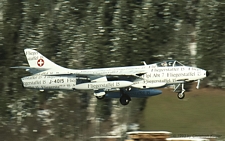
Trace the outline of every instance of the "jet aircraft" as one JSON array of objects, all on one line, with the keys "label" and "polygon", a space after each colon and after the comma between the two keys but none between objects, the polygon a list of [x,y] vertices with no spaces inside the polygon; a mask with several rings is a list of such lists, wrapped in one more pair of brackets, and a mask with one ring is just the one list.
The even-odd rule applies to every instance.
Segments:
[{"label": "jet aircraft", "polygon": [[[162,93],[162,91],[152,88],[158,88],[165,87],[170,85],[174,85],[174,92],[179,90],[177,95],[179,99],[183,99],[185,97],[185,93],[184,84],[187,82],[198,81],[196,88],[199,88],[200,80],[208,76],[208,72],[202,69],[194,67],[186,66],[175,60],[169,60],[157,63],[147,65],[144,61],[143,65],[137,66],[116,67],[108,68],[86,69],[71,69],[60,66],[51,61],[37,51],[33,49],[26,49],[24,50],[29,66],[24,66],[10,67],[13,68],[20,68],[25,69],[31,73],[32,75],[21,78],[23,87],[37,89],[43,91],[47,89],[58,90],[93,90],[94,94],[98,99],[102,99],[106,97],[111,98],[120,98],[120,103],[123,105],[127,105],[131,101],[131,97],[145,97],[157,95]],[[181,90],[178,89],[181,87]]]}]

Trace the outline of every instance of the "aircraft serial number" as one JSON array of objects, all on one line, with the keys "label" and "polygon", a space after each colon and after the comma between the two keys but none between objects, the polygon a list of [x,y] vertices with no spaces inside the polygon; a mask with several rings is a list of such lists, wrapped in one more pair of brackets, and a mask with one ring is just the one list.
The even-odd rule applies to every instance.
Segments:
[{"label": "aircraft serial number", "polygon": [[64,79],[57,79],[53,80],[50,80],[50,84],[53,83],[64,83]]}]

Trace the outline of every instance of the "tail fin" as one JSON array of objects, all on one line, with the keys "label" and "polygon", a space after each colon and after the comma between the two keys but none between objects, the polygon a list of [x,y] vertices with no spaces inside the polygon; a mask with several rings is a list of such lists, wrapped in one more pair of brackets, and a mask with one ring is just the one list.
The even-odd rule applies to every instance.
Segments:
[{"label": "tail fin", "polygon": [[35,50],[31,49],[24,49],[25,54],[30,67],[33,68],[49,69],[52,68],[62,68],[62,67],[58,65],[51,61],[41,54]]}]

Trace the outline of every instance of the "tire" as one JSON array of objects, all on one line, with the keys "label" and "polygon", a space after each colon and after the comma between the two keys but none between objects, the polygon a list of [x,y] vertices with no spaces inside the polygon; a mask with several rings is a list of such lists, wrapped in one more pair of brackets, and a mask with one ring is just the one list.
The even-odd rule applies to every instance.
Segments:
[{"label": "tire", "polygon": [[121,96],[120,99],[120,103],[123,105],[128,105],[130,101],[130,97],[126,96]]},{"label": "tire", "polygon": [[177,94],[177,97],[180,99],[184,99],[185,95],[186,94],[181,92]]}]

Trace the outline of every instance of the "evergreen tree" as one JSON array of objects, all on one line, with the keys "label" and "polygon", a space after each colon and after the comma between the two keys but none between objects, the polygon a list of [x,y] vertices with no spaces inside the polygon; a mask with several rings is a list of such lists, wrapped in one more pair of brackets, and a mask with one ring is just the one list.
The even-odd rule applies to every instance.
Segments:
[{"label": "evergreen tree", "polygon": [[[195,4],[194,1],[176,1],[178,2],[173,2],[170,12],[170,21],[173,25],[172,30],[173,30],[172,39],[168,45],[168,52],[166,56],[167,57],[171,59],[175,59],[182,62],[185,65],[191,65],[191,62],[193,58],[189,58],[191,57],[190,43],[192,43],[196,40],[194,38],[195,28],[195,18],[193,5]],[[175,20],[174,21],[174,22],[171,21]]]},{"label": "evergreen tree", "polygon": [[98,7],[100,2],[94,0],[89,2],[87,10],[87,16],[85,20],[84,27],[85,25],[86,41],[84,49],[85,59],[84,65],[89,68],[95,67],[96,68],[97,68],[103,65],[103,63],[100,63],[99,60],[100,60],[98,48],[98,44],[94,44],[94,39],[98,38],[98,28],[95,24],[95,20],[97,13]]},{"label": "evergreen tree", "polygon": [[133,3],[128,0],[118,0],[116,4],[115,9],[113,16],[112,25],[112,30],[111,34],[112,36],[111,43],[112,41],[111,54],[111,58],[112,65],[118,66],[122,66],[133,65],[133,64],[132,60],[135,59],[133,55],[133,46],[131,41],[132,39],[132,21],[133,13],[134,13],[132,5]]},{"label": "evergreen tree", "polygon": [[[187,31],[183,29],[183,24],[182,22],[184,18],[184,11],[183,7],[185,7],[186,2],[180,1],[176,1],[170,0],[172,1],[162,2],[157,2],[155,3],[157,16],[155,23],[159,27],[159,31],[155,34],[160,36],[159,37],[155,36],[158,40],[159,45],[157,46],[161,46],[160,53],[161,54],[165,56],[164,60],[165,59],[173,59],[182,61],[186,61],[189,56],[190,52],[188,47],[188,43],[184,40],[186,40],[184,35],[185,35]],[[159,40],[161,40],[161,44],[160,42]]]},{"label": "evergreen tree", "polygon": [[17,93],[20,88],[20,86],[18,86],[19,79],[16,79],[18,71],[13,71],[9,68],[12,66],[15,66],[16,63],[18,58],[18,51],[19,47],[18,43],[19,39],[19,30],[21,26],[22,8],[21,2],[19,1],[11,1],[9,0],[2,3],[2,16],[3,14],[1,21],[0,47],[1,51],[0,56],[1,56],[0,63],[1,64],[0,69],[1,67],[0,74],[2,79],[1,80],[1,89],[0,87],[1,92],[0,109],[1,115],[8,117],[7,113],[6,108],[8,104],[9,103],[13,101],[17,98]]},{"label": "evergreen tree", "polygon": [[158,42],[158,38],[156,41],[155,38],[157,29],[155,28],[159,28],[158,25],[154,25],[154,21],[156,20],[157,16],[155,15],[156,11],[152,1],[148,0],[141,2],[140,8],[136,9],[133,20],[134,20],[133,24],[136,37],[133,38],[134,41],[133,42],[134,50],[136,58],[138,59],[137,64],[140,64],[141,61],[146,61],[146,63],[154,63],[156,60],[155,55],[157,55],[160,47],[155,45],[161,43],[161,42],[162,41]]},{"label": "evergreen tree", "polygon": [[221,2],[206,0],[208,1],[200,1],[199,8],[199,13],[197,21],[197,29],[198,27],[197,34],[197,43],[198,48],[197,52],[198,60],[198,66],[201,68],[211,71],[211,73],[209,77],[209,83],[207,84],[217,87],[224,87],[225,85],[224,81],[225,79],[224,75],[225,73],[225,62],[223,61],[225,56],[223,52],[224,52],[225,48],[224,39],[222,38],[224,34],[224,26],[225,22],[223,18],[225,14],[223,11],[225,4]]}]

